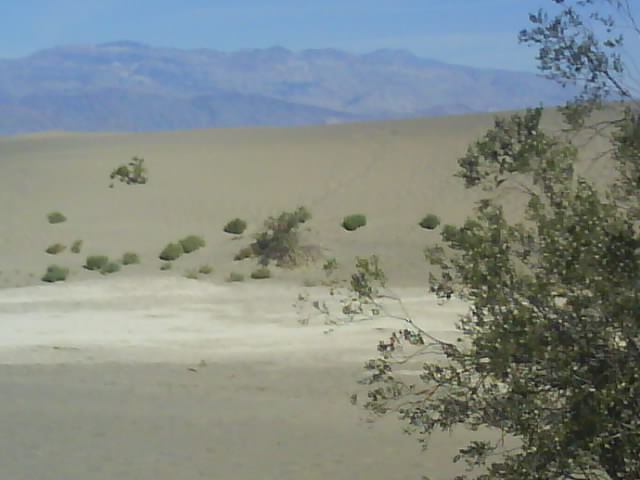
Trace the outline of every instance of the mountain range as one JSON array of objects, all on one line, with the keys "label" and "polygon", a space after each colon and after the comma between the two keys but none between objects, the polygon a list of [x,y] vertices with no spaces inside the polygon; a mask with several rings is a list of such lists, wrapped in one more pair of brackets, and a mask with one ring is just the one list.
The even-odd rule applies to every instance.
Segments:
[{"label": "mountain range", "polygon": [[109,131],[165,130],[248,125],[266,125],[275,126],[331,123],[506,110],[541,104],[553,105],[562,103],[573,95],[553,82],[531,73],[466,67],[418,57],[405,50],[379,50],[362,55],[333,49],[321,49],[293,52],[281,47],[224,52],[208,49],[185,50],[173,48],[159,48],[127,41],[95,45],[72,45],[43,50],[22,58],[0,60],[0,135],[44,130]]}]

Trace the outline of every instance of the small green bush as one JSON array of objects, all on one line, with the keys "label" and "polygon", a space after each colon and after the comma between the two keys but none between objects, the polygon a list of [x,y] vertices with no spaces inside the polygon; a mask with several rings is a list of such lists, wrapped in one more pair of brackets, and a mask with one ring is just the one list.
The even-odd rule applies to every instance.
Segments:
[{"label": "small green bush", "polygon": [[62,244],[58,243],[48,246],[45,252],[49,254],[55,255],[65,250],[67,248]]},{"label": "small green bush", "polygon": [[186,272],[184,276],[189,279],[196,280],[199,278],[198,273],[198,272],[194,270],[189,270],[191,271]]},{"label": "small green bush", "polygon": [[199,236],[194,235],[190,235],[179,241],[185,254],[188,254],[199,249],[200,248],[205,246],[205,242],[203,238]]},{"label": "small green bush", "polygon": [[82,240],[78,240],[74,241],[70,249],[72,253],[77,254],[79,254],[80,253],[82,248],[83,242]]},{"label": "small green bush", "polygon": [[231,272],[227,278],[226,279],[227,282],[243,282],[245,279],[244,275],[240,273],[236,272]]},{"label": "small green bush", "polygon": [[49,213],[47,217],[50,224],[56,224],[65,222],[67,219],[65,215],[58,211],[53,212]]},{"label": "small green bush", "polygon": [[366,216],[362,214],[353,214],[348,216],[344,217],[342,224],[343,228],[348,231],[353,231],[357,229],[366,225],[367,223]]},{"label": "small green bush", "polygon": [[[126,165],[120,165],[111,172],[110,177],[113,180],[117,178],[120,182],[130,185],[141,184],[145,184],[148,180],[146,167],[144,165],[144,158],[135,157]],[[112,183],[110,187],[114,187]]]},{"label": "small green bush", "polygon": [[41,279],[42,281],[51,283],[53,282],[62,281],[66,280],[69,272],[68,268],[57,265],[49,265],[46,272]]},{"label": "small green bush", "polygon": [[85,264],[85,268],[93,271],[102,270],[103,267],[109,263],[109,259],[107,256],[99,255],[95,255],[93,256],[88,256]]},{"label": "small green bush", "polygon": [[125,265],[139,264],[140,262],[139,256],[137,253],[133,252],[127,252],[123,254],[122,259],[122,264]]},{"label": "small green bush", "polygon": [[441,223],[440,218],[436,215],[432,214],[428,214],[421,220],[419,224],[422,228],[432,230],[438,227]]},{"label": "small green bush", "polygon": [[235,218],[227,223],[224,228],[224,232],[232,234],[240,235],[245,231],[247,227],[247,223],[243,220],[239,218]]},{"label": "small green bush", "polygon": [[251,278],[254,279],[266,279],[271,277],[271,270],[265,267],[263,267],[257,269],[251,273]]},{"label": "small green bush", "polygon": [[108,262],[100,269],[100,273],[104,275],[110,274],[118,272],[121,268],[120,264],[119,264],[115,262]]},{"label": "small green bush", "polygon": [[205,275],[209,275],[213,272],[213,268],[211,266],[207,265],[201,265],[199,268],[198,273]]},{"label": "small green bush", "polygon": [[171,269],[172,267],[172,263],[170,262],[163,262],[160,267],[161,272],[162,271],[166,271]]},{"label": "small green bush", "polygon": [[185,252],[181,243],[169,243],[161,252],[158,257],[163,260],[170,261],[176,260],[178,258]]}]

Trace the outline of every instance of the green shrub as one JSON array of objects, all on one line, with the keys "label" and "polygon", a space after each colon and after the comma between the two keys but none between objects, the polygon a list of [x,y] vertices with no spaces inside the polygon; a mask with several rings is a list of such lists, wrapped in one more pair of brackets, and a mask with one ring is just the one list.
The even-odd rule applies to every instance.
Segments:
[{"label": "green shrub", "polygon": [[353,231],[357,229],[366,225],[367,223],[366,216],[362,214],[353,214],[348,216],[344,217],[342,224],[343,228],[348,231]]},{"label": "green shrub", "polygon": [[110,274],[118,272],[121,268],[120,264],[119,264],[115,262],[108,262],[100,269],[100,273],[104,275]]},{"label": "green shrub", "polygon": [[305,207],[304,206],[300,206],[294,211],[294,215],[296,216],[299,223],[304,223],[310,220],[312,216],[310,211]]},{"label": "green shrub", "polygon": [[207,265],[201,265],[199,268],[198,273],[205,275],[209,275],[213,272],[213,268],[211,266]]},{"label": "green shrub", "polygon": [[134,184],[145,184],[148,179],[146,174],[147,170],[144,164],[144,158],[133,157],[131,161],[126,165],[121,165],[119,166],[111,172],[110,177],[112,180],[117,178],[121,182],[129,185]]},{"label": "green shrub", "polygon": [[50,224],[56,224],[65,222],[67,219],[65,215],[58,211],[53,212],[49,213],[47,217]]},{"label": "green shrub", "polygon": [[226,279],[227,282],[243,282],[245,279],[244,275],[240,273],[236,272],[231,272],[227,278]]},{"label": "green shrub", "polygon": [[125,265],[139,264],[140,262],[139,256],[137,253],[133,252],[127,252],[123,254],[122,259],[122,264]]},{"label": "green shrub", "polygon": [[205,242],[203,238],[199,236],[194,235],[190,235],[179,241],[184,253],[188,254],[199,249],[200,248],[205,246]]},{"label": "green shrub", "polygon": [[422,228],[432,230],[438,227],[441,223],[440,218],[436,215],[432,214],[428,214],[421,220],[419,224]]},{"label": "green shrub", "polygon": [[235,254],[234,260],[238,261],[253,257],[256,254],[251,246],[242,248],[236,255]]},{"label": "green shrub", "polygon": [[198,273],[198,272],[194,270],[189,270],[191,271],[187,271],[184,276],[189,279],[196,280],[199,278]]},{"label": "green shrub", "polygon": [[49,265],[46,272],[41,279],[42,281],[51,283],[53,282],[62,281],[66,280],[69,272],[68,268],[57,265]]},{"label": "green shrub", "polygon": [[257,269],[251,273],[251,278],[254,279],[266,279],[271,277],[271,272],[268,268],[264,267],[262,267]]},{"label": "green shrub", "polygon": [[57,243],[55,244],[49,245],[45,251],[46,253],[54,255],[60,253],[66,249],[66,248],[63,244]]},{"label": "green shrub", "polygon": [[170,261],[175,260],[181,256],[185,252],[181,243],[169,243],[161,252],[158,257],[163,260]]},{"label": "green shrub", "polygon": [[247,224],[245,221],[239,218],[235,218],[227,223],[224,228],[224,232],[232,234],[240,235],[246,230]]},{"label": "green shrub", "polygon": [[77,254],[79,254],[82,248],[83,242],[82,240],[77,240],[75,241],[74,241],[70,249],[72,253]]},{"label": "green shrub", "polygon": [[162,271],[166,271],[171,269],[172,267],[172,263],[170,262],[163,262],[160,267],[161,272]]},{"label": "green shrub", "polygon": [[102,270],[103,267],[109,263],[109,259],[107,256],[99,255],[95,255],[93,256],[88,256],[85,264],[85,268],[93,271]]}]

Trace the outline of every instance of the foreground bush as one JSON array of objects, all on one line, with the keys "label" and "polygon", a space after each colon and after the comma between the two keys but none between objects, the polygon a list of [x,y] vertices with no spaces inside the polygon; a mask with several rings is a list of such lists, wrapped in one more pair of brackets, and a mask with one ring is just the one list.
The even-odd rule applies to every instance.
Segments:
[{"label": "foreground bush", "polygon": [[95,255],[87,257],[85,265],[86,269],[94,271],[98,271],[102,269],[106,265],[109,263],[109,259],[107,256],[99,255]]},{"label": "foreground bush", "polygon": [[366,225],[367,223],[366,216],[362,214],[355,214],[347,216],[343,219],[342,225],[345,230],[349,231],[353,231]]},{"label": "foreground bush", "polygon": [[51,283],[59,281],[64,281],[67,277],[69,272],[68,268],[57,265],[50,265],[47,269],[46,273],[44,275],[41,279],[42,281]]},{"label": "foreground bush", "polygon": [[187,254],[191,253],[205,246],[205,242],[203,238],[199,236],[194,235],[190,235],[180,241],[180,244],[184,253]]},{"label": "foreground bush", "polygon": [[126,266],[126,265],[139,264],[140,262],[139,256],[137,253],[133,252],[127,252],[123,254],[122,260],[122,264]]},{"label": "foreground bush", "polygon": [[419,224],[422,228],[432,230],[436,228],[440,225],[440,218],[437,216],[433,214],[427,214],[419,223]]},{"label": "foreground bush", "polygon": [[158,257],[162,260],[171,261],[175,260],[181,256],[185,252],[181,243],[169,243],[161,252]]},{"label": "foreground bush", "polygon": [[266,279],[271,277],[271,272],[268,268],[264,267],[257,269],[251,273],[251,278],[254,279]]},{"label": "foreground bush", "polygon": [[100,273],[104,275],[115,273],[121,270],[121,265],[115,262],[108,262],[100,269]]},{"label": "foreground bush", "polygon": [[66,249],[66,248],[63,244],[57,243],[49,246],[45,251],[46,253],[54,255],[60,253]]},{"label": "foreground bush", "polygon": [[227,223],[224,228],[224,232],[232,234],[240,235],[245,231],[247,227],[247,223],[243,220],[239,218],[235,218]]},{"label": "foreground bush", "polygon": [[58,211],[54,211],[56,212],[52,212],[47,215],[48,221],[51,224],[56,224],[65,222],[67,219],[65,215]]}]

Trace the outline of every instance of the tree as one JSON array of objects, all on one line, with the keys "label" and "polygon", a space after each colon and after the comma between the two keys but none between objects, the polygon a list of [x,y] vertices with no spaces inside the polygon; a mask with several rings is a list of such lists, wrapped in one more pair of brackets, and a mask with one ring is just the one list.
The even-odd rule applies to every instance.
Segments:
[{"label": "tree", "polygon": [[[634,108],[631,91],[624,86],[623,39],[613,14],[634,20],[629,2],[609,0],[552,1],[559,6],[555,17],[542,11],[532,15],[533,28],[522,33],[520,39],[539,45],[541,69],[563,82],[575,82],[583,92],[563,111],[574,128],[584,126],[590,112],[604,105],[614,92],[625,102],[621,117],[608,122],[605,132],[612,142],[608,160],[617,167],[617,179],[604,187],[577,172],[581,155],[570,134],[545,132],[541,125],[542,107],[497,120],[493,128],[477,141],[459,161],[459,176],[468,188],[483,188],[486,196],[476,205],[473,216],[460,226],[445,226],[442,230],[443,244],[427,249],[426,258],[433,268],[429,288],[442,299],[462,298],[470,309],[459,321],[460,338],[455,343],[434,338],[406,316],[407,326],[379,344],[380,358],[367,362],[367,399],[364,406],[377,414],[396,412],[426,446],[432,432],[466,426],[472,430],[497,431],[497,440],[478,439],[461,446],[456,460],[466,460],[474,479],[585,479],[636,480],[640,478],[640,202],[640,118]],[[516,191],[525,204],[518,215],[507,215],[503,194]],[[370,302],[384,304],[376,289],[358,288]],[[411,361],[420,365],[419,375],[409,376]],[[377,282],[375,276],[361,276],[359,285]]]}]

